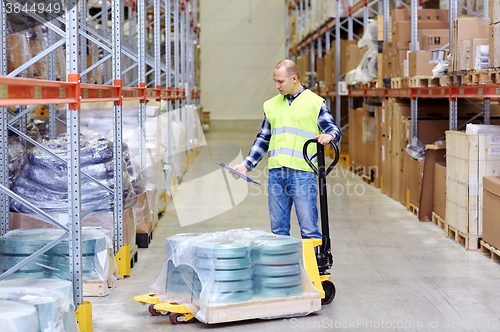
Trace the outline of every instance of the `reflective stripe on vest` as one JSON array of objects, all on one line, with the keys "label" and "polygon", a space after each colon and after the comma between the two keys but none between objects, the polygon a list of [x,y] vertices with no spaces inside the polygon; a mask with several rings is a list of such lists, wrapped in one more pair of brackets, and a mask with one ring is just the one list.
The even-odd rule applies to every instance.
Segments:
[{"label": "reflective stripe on vest", "polygon": [[272,135],[281,134],[285,133],[292,134],[303,137],[307,139],[311,139],[317,136],[317,133],[314,133],[304,130],[298,128],[290,127],[285,126],[285,127],[274,128],[271,133]]},{"label": "reflective stripe on vest", "polygon": [[[280,154],[290,155],[291,156],[299,158],[304,159],[303,153],[304,152],[295,150],[288,148],[279,148],[281,149],[277,149],[269,151],[268,152],[268,156],[269,158],[277,156]],[[316,155],[308,154],[308,158],[312,160],[311,161],[315,162],[317,159]],[[314,158],[311,157],[315,156],[314,157]]]}]

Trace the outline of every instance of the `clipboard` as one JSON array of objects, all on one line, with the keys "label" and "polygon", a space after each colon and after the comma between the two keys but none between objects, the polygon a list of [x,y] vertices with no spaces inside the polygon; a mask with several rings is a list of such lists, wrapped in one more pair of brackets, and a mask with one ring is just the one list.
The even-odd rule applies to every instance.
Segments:
[{"label": "clipboard", "polygon": [[231,167],[223,163],[215,163],[218,165],[233,173],[237,174],[239,177],[247,181],[247,182],[254,183],[259,185],[261,184],[245,175]]}]

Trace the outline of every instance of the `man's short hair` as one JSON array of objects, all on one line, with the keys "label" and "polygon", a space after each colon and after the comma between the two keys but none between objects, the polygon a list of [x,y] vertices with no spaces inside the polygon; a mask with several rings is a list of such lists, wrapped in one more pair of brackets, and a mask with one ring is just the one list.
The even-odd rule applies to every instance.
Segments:
[{"label": "man's short hair", "polygon": [[280,69],[278,68],[284,67],[287,73],[290,77],[294,75],[296,75],[298,79],[299,77],[299,71],[298,67],[293,61],[288,59],[283,59],[285,60],[281,60],[276,66],[275,69]]}]

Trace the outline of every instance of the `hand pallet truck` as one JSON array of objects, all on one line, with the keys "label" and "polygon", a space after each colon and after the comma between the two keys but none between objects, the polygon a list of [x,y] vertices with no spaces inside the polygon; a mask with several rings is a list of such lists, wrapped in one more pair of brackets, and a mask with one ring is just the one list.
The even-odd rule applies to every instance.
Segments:
[{"label": "hand pallet truck", "polygon": [[[321,294],[321,304],[328,305],[334,300],[336,293],[335,285],[330,280],[330,275],[327,271],[332,268],[333,262],[329,233],[328,212],[326,186],[326,177],[338,162],[339,158],[339,151],[337,146],[333,143],[333,148],[335,152],[335,157],[333,163],[326,169],[325,165],[324,146],[315,140],[311,139],[304,144],[303,151],[304,158],[313,171],[318,177],[318,186],[320,201],[320,207],[322,239],[306,239],[302,240],[303,246],[303,256],[306,273],[313,284]],[[184,305],[173,302],[161,302],[154,292],[134,297],[134,301],[140,302],[142,305],[149,304],[148,310],[152,316],[168,315],[170,320],[174,324],[191,323],[195,321],[195,317]],[[310,143],[317,143],[317,153],[309,158],[307,150]],[[317,156],[318,164],[317,168],[312,161]]]}]

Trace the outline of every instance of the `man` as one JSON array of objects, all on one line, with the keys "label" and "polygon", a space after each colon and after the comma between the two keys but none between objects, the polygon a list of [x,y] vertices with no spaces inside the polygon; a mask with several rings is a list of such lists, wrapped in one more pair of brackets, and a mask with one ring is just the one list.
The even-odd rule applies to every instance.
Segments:
[{"label": "man", "polygon": [[[307,140],[312,138],[317,139],[319,143],[325,145],[333,141],[338,142],[341,138],[341,134],[323,98],[310,91],[300,82],[297,65],[292,60],[282,60],[275,68],[273,73],[276,89],[281,93],[264,103],[264,111],[265,115],[261,130],[244,162],[240,165],[235,166],[236,170],[244,174],[253,169],[260,161],[268,150],[269,181],[268,200],[272,233],[280,235],[290,235],[290,217],[292,204],[294,203],[301,231],[302,238],[322,238],[318,225],[317,195],[318,191],[316,176],[303,158],[303,145]],[[314,155],[316,148],[312,143],[309,148]],[[233,178],[238,178],[238,174],[233,174]]]}]

